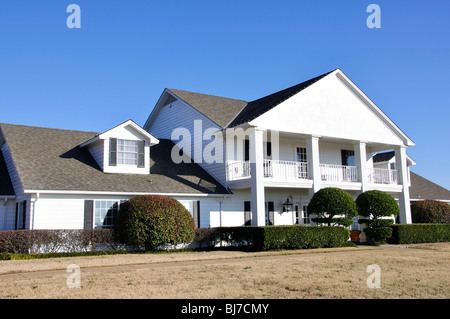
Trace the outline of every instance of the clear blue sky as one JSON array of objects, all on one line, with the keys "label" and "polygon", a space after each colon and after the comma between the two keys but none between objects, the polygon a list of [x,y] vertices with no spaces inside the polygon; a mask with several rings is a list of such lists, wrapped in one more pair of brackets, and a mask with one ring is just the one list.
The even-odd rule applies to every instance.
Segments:
[{"label": "clear blue sky", "polygon": [[[175,88],[247,100],[252,100],[288,87],[336,68],[341,68],[417,145],[407,152],[418,164],[411,170],[450,190],[450,149],[449,141],[450,97],[450,0],[413,0],[279,1],[189,0],[172,1],[28,0],[0,0],[0,122],[81,130],[104,131],[130,118],[143,125],[164,88]],[[68,29],[66,7],[73,2],[81,7],[81,29]],[[368,29],[366,7],[373,2],[381,7],[381,29]]]}]

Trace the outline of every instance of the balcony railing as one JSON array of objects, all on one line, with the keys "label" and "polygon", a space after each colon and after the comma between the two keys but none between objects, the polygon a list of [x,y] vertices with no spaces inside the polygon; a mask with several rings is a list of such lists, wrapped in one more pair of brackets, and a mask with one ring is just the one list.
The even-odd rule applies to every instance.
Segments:
[{"label": "balcony railing", "polygon": [[[265,178],[284,179],[308,179],[307,163],[301,162],[288,161],[272,160],[263,160],[263,173]],[[229,161],[227,165],[227,177],[229,181],[241,179],[246,178],[251,176],[250,168],[250,161]]]},{"label": "balcony railing", "polygon": [[369,168],[368,171],[368,182],[374,184],[398,184],[398,171],[396,170],[387,169],[373,168]]},{"label": "balcony railing", "polygon": [[249,177],[250,175],[250,162],[248,161],[228,161],[227,168],[227,178],[229,181],[236,180]]},{"label": "balcony railing", "polygon": [[308,177],[307,166],[306,162],[285,161],[279,160],[264,160],[263,164],[264,170],[264,177],[268,178],[285,179],[307,179]]},{"label": "balcony railing", "polygon": [[330,164],[320,164],[320,168],[321,176],[322,181],[339,182],[354,182],[358,181],[357,167],[355,166],[336,165]]},{"label": "balcony railing", "polygon": [[[272,160],[265,159],[263,162],[263,170],[264,178],[282,180],[300,180],[309,178],[307,163],[303,162]],[[356,166],[350,166],[326,164],[320,164],[321,181],[336,182],[358,182],[358,171]],[[373,168],[368,168],[368,182],[374,184],[398,184],[398,174],[397,170]],[[227,166],[227,179],[230,181],[247,178],[251,176],[250,161],[228,161]]]}]

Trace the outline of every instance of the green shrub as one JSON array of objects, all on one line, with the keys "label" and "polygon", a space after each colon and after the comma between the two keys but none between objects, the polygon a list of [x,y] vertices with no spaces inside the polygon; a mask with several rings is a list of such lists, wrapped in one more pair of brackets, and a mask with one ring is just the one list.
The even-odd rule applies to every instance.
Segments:
[{"label": "green shrub", "polygon": [[225,242],[228,246],[247,246],[253,250],[259,251],[264,250],[293,249],[303,249],[329,247],[337,247],[346,245],[350,234],[349,230],[342,227],[330,226],[310,226],[290,225],[288,226],[273,226],[257,227],[253,226],[247,227],[224,227],[216,229],[220,234],[221,240]]},{"label": "green shrub", "polygon": [[181,203],[174,199],[166,196],[156,195],[144,195],[135,197],[122,204],[117,217],[117,225],[115,226],[120,242],[128,245],[145,247],[145,249],[150,250],[154,249],[161,245],[171,244],[173,245],[191,242],[194,238],[195,223],[192,217],[185,207]]},{"label": "green shrub", "polygon": [[354,223],[353,218],[357,216],[356,206],[354,201],[350,194],[342,189],[329,187],[320,190],[314,194],[308,206],[308,212],[311,214],[315,214],[317,217],[311,219],[318,224],[325,224],[329,226],[334,225],[350,226]]},{"label": "green shrub", "polygon": [[424,200],[411,203],[411,209],[412,219],[413,223],[450,223],[450,205],[444,202],[433,200]]},{"label": "green shrub", "polygon": [[450,241],[450,224],[397,224],[391,226],[393,230],[392,236],[389,240],[390,243],[401,244],[421,243],[442,242],[446,242]]},{"label": "green shrub", "polygon": [[392,229],[390,226],[394,223],[394,219],[386,219],[385,217],[397,216],[399,213],[399,207],[394,198],[390,195],[388,193],[376,190],[372,190],[361,193],[356,200],[356,205],[358,214],[367,218],[358,220],[361,223],[367,224],[364,230],[369,240],[380,241],[384,241],[392,235]]}]

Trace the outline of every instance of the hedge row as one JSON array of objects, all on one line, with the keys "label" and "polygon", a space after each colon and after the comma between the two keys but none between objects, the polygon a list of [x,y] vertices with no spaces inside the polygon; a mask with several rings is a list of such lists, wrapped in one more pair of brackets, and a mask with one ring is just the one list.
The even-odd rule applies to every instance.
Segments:
[{"label": "hedge row", "polygon": [[24,230],[0,231],[0,253],[28,254],[45,253],[76,252],[81,252],[111,249],[117,249],[112,229],[95,229],[93,230]]},{"label": "hedge row", "polygon": [[200,247],[214,247],[219,244],[223,244],[227,246],[245,246],[253,250],[295,249],[303,249],[329,247],[336,247],[346,245],[350,234],[349,230],[342,227],[330,226],[305,226],[294,225],[290,226],[276,226],[256,227],[252,226],[240,227],[225,227],[209,229],[197,230],[196,240]]},{"label": "hedge row", "polygon": [[450,241],[450,224],[398,224],[390,226],[394,229],[391,237],[389,240],[390,243],[399,244],[423,243],[440,242],[446,242]]}]

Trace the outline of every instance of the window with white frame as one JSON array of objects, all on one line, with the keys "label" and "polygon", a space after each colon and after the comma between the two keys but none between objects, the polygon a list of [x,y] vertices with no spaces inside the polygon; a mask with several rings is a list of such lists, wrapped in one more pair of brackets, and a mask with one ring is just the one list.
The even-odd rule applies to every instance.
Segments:
[{"label": "window with white frame", "polygon": [[119,202],[112,200],[99,200],[95,202],[94,215],[94,222],[95,228],[109,228],[113,226],[119,207]]},{"label": "window with white frame", "polygon": [[118,139],[117,142],[117,162],[118,164],[127,165],[137,165],[138,163],[138,141],[130,140]]},{"label": "window with white frame", "polygon": [[307,210],[308,205],[304,205],[302,206],[303,210],[303,224],[308,225],[312,224],[311,223],[310,215],[309,214]]}]

